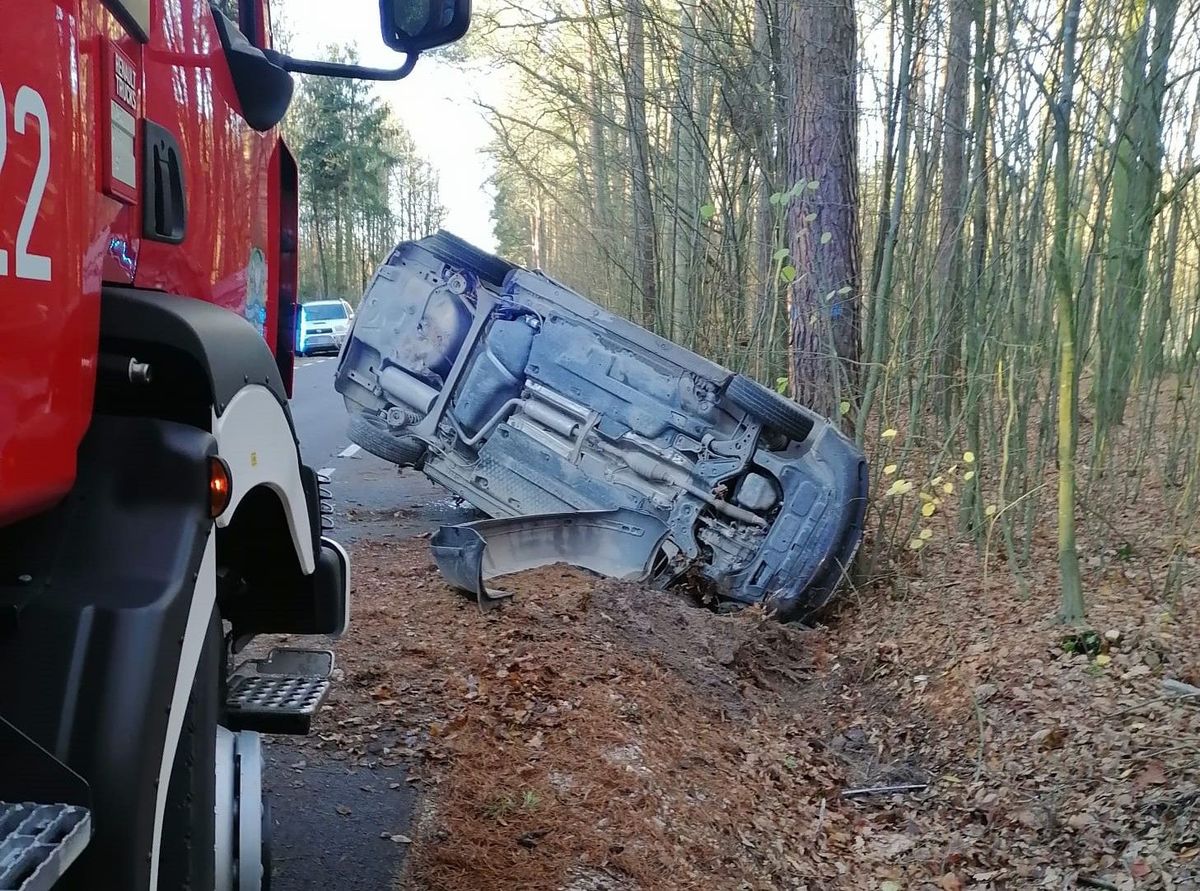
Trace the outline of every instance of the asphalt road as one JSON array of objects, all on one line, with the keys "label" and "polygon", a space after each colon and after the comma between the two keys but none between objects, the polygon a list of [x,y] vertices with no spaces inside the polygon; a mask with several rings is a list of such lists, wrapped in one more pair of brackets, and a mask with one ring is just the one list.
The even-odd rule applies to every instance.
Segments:
[{"label": "asphalt road", "polygon": [[[273,891],[386,891],[400,868],[406,847],[380,835],[408,834],[415,799],[402,768],[359,768],[292,739],[277,737],[268,740],[264,782],[272,811],[273,833]],[[446,522],[461,522],[472,517],[454,499],[415,470],[402,471],[351,444],[346,435],[347,417],[342,398],[332,389],[336,358],[310,357],[297,360],[292,410],[305,462],[329,476],[334,502],[334,537],[353,550],[354,542],[367,539],[402,540]]]},{"label": "asphalt road", "polygon": [[342,397],[333,390],[333,378],[336,367],[336,357],[298,358],[291,407],[305,462],[330,477],[335,509],[335,537],[344,544],[365,538],[405,538],[447,522],[461,522],[469,516],[445,490],[428,481],[420,472],[410,470],[398,471],[395,466],[362,450],[346,438],[347,416]]}]

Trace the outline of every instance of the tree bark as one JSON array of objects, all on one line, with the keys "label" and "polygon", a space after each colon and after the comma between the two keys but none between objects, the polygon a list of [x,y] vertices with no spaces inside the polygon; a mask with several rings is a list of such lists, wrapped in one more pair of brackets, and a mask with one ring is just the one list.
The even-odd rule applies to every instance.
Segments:
[{"label": "tree bark", "polygon": [[1075,536],[1075,459],[1077,432],[1077,371],[1074,336],[1075,295],[1067,249],[1071,218],[1070,124],[1076,69],[1075,50],[1081,0],[1066,0],[1063,25],[1063,72],[1059,97],[1053,109],[1056,153],[1055,168],[1055,220],[1051,261],[1056,299],[1059,359],[1058,376],[1058,536],[1061,594],[1059,617],[1065,623],[1077,623],[1083,619],[1085,610]]},{"label": "tree bark", "polygon": [[[1104,296],[1099,308],[1100,361],[1097,397],[1098,449],[1102,449],[1109,427],[1122,423],[1137,348],[1138,334],[1146,289],[1146,269],[1161,177],[1162,149],[1162,115],[1168,64],[1171,53],[1177,0],[1133,0],[1128,15],[1128,28],[1112,194],[1112,205]],[[1153,10],[1153,40],[1149,11]]]},{"label": "tree bark", "polygon": [[956,378],[959,370],[963,327],[961,261],[966,192],[965,171],[967,97],[969,81],[970,37],[973,13],[971,0],[951,0],[951,7],[945,76],[942,133],[942,177],[938,235],[933,279],[934,295],[942,307],[936,330],[935,355],[940,364],[944,419],[951,417]]},{"label": "tree bark", "polygon": [[803,190],[796,190],[787,212],[792,259],[798,274],[789,287],[790,376],[793,394],[799,401],[830,416],[836,415],[840,381],[856,382],[860,345],[859,312],[859,244],[857,224],[856,27],[853,0],[823,3],[812,0],[793,0],[786,4],[784,35],[786,102],[788,107],[787,166],[789,184],[805,183]]},{"label": "tree bark", "polygon": [[633,212],[634,280],[639,293],[641,324],[656,333],[661,327],[658,286],[657,234],[655,228],[650,180],[650,147],[646,113],[644,9],[643,0],[628,0],[628,50],[626,95],[631,163],[631,183]]}]

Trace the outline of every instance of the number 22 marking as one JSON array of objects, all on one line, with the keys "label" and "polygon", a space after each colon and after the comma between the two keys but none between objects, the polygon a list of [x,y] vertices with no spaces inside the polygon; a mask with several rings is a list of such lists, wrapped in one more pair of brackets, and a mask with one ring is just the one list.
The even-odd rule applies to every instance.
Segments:
[{"label": "number 22 marking", "polygon": [[[40,155],[17,232],[15,266],[15,275],[20,278],[42,281],[51,281],[51,259],[47,256],[31,254],[28,249],[49,176],[50,158],[50,133],[47,109],[41,96],[29,86],[21,86],[16,94],[13,111],[15,132],[20,135],[25,135],[27,119],[32,118],[38,123]],[[7,155],[7,106],[2,86],[0,86],[0,169],[2,169]],[[8,276],[8,252],[0,248],[0,276]]]}]

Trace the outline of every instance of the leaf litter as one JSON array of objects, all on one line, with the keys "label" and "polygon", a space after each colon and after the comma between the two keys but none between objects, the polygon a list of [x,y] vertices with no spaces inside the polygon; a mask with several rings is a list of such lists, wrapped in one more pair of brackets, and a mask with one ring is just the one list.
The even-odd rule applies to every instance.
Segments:
[{"label": "leaf litter", "polygon": [[[420,542],[362,543],[355,552],[355,624],[340,648],[341,679],[318,721],[316,746],[364,764],[406,764],[425,794],[400,889],[838,889],[1200,888],[1200,706],[1160,692],[1161,678],[1200,682],[1195,590],[1185,590],[1169,612],[1152,595],[1132,596],[1139,569],[1126,565],[1103,567],[1088,579],[1096,651],[1064,645],[1065,630],[1053,622],[1057,593],[1050,575],[1024,600],[1003,584],[981,585],[977,557],[969,545],[943,544],[940,565],[890,588],[860,592],[824,628],[782,626],[755,609],[720,616],[683,598],[556,565],[505,579],[515,599],[487,614],[446,587]],[[896,786],[910,791],[842,797],[842,791]]]}]

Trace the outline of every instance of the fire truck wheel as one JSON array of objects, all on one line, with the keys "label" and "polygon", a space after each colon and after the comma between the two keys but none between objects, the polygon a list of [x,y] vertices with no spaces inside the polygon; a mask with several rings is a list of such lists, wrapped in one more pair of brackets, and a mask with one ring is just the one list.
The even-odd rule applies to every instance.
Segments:
[{"label": "fire truck wheel", "polygon": [[214,887],[216,733],[225,669],[225,648],[219,616],[214,612],[201,654],[186,711],[170,779],[161,843],[158,888],[162,891],[205,891]]}]

